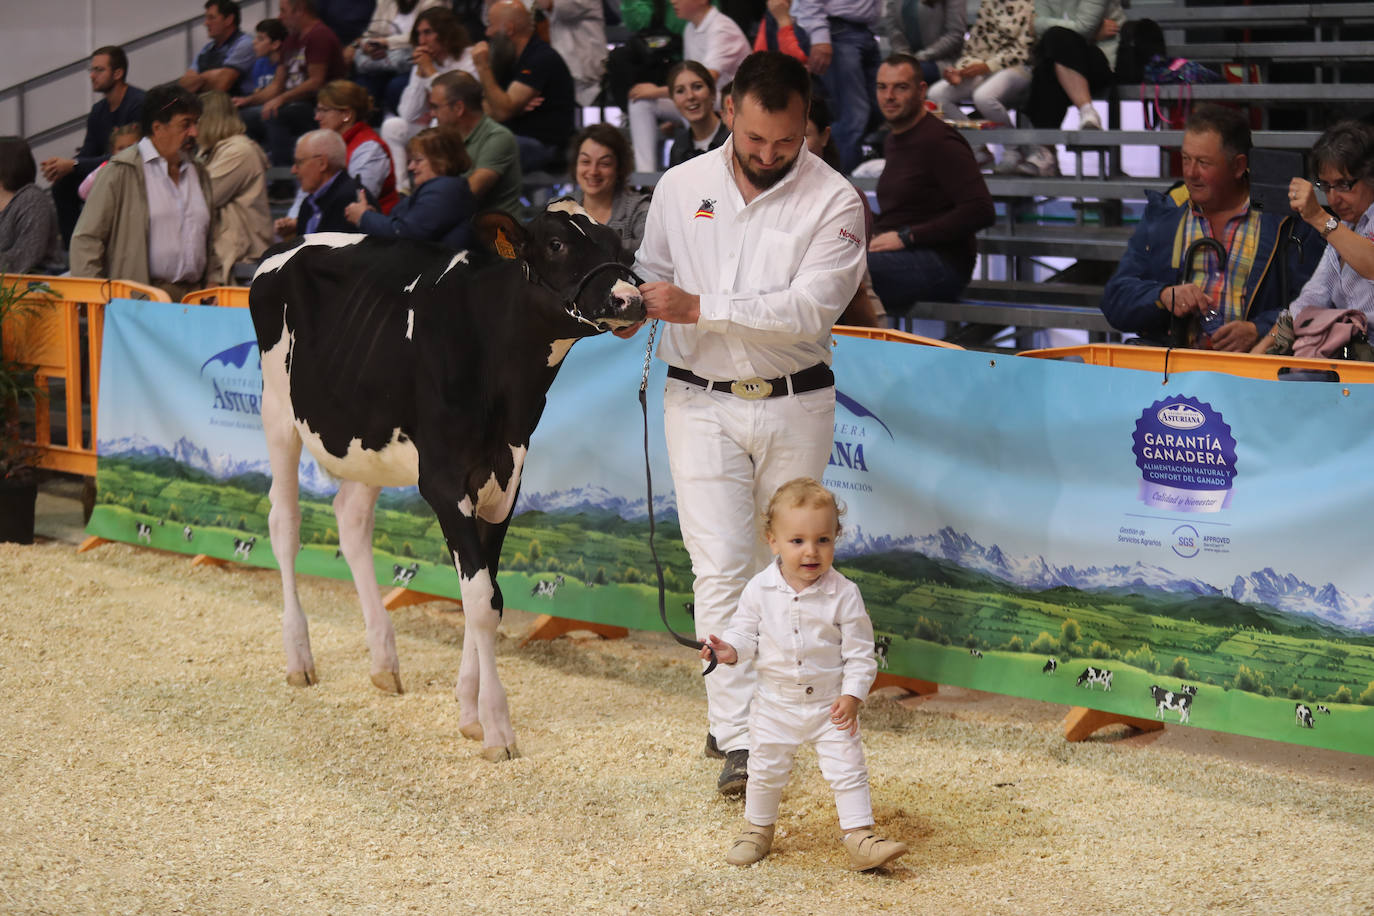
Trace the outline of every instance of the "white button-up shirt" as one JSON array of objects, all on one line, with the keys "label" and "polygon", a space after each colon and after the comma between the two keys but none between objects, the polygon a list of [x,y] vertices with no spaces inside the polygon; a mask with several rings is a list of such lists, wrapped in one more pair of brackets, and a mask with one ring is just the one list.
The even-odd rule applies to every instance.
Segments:
[{"label": "white button-up shirt", "polygon": [[169,175],[167,161],[154,147],[149,137],[138,142],[144,169],[149,214],[148,239],[149,276],[156,281],[179,283],[200,282],[206,274],[207,242],[210,214],[195,168],[185,156],[181,156],[178,181],[174,183]]},{"label": "white button-up shirt", "polygon": [[[1341,258],[1333,245],[1327,245],[1318,266],[1289,308],[1294,319],[1307,306],[1340,309],[1358,309],[1374,324],[1374,282],[1363,277]],[[1345,224],[1355,233],[1367,239],[1374,239],[1374,204],[1359,217],[1355,224]]]},{"label": "white button-up shirt", "polygon": [[830,330],[857,290],[866,262],[863,204],[846,179],[804,148],[787,176],[746,205],[734,179],[733,136],[724,145],[669,170],[655,188],[635,270],[645,279],[667,281],[700,298],[700,317],[695,325],[665,324],[657,355],[668,363],[716,381],[788,375],[819,363],[830,364]]},{"label": "white button-up shirt", "polygon": [[712,7],[698,26],[688,21],[684,26],[683,35],[684,60],[694,60],[718,74],[715,81],[718,86],[724,86],[732,80],[740,64],[753,50],[751,43],[734,20]]},{"label": "white button-up shirt", "polygon": [[742,658],[752,657],[760,678],[782,684],[815,686],[818,700],[843,694],[865,699],[877,674],[873,629],[857,586],[833,568],[799,594],[785,581],[776,559],[746,585],[727,631],[719,637],[734,647]]}]

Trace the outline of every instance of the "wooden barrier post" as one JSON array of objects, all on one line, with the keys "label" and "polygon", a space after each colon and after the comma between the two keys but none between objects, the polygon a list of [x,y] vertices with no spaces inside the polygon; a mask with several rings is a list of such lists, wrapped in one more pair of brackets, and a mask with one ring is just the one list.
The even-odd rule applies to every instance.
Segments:
[{"label": "wooden barrier post", "polygon": [[877,690],[886,687],[900,687],[916,695],[927,696],[938,693],[938,684],[934,682],[879,672],[876,677],[870,691]]},{"label": "wooden barrier post", "polygon": [[534,640],[552,640],[571,632],[581,630],[590,632],[607,639],[627,638],[629,632],[627,628],[617,626],[557,617],[542,613],[536,620],[535,625],[519,644],[522,648]]},{"label": "wooden barrier post", "polygon": [[1064,720],[1065,739],[1072,742],[1082,741],[1098,730],[1109,725],[1123,724],[1142,732],[1148,732],[1164,730],[1164,722],[1153,719],[1145,719],[1081,707],[1073,707]]},{"label": "wooden barrier post", "polygon": [[463,603],[458,599],[430,594],[412,590],[399,586],[391,589],[383,599],[383,605],[389,611],[408,606],[436,601],[444,601],[456,603],[461,611]]}]

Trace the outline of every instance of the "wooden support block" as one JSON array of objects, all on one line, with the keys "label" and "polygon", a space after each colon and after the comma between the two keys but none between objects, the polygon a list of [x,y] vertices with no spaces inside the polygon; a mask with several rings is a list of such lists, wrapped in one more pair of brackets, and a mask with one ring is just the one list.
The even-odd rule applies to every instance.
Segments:
[{"label": "wooden support block", "polygon": [[519,642],[522,647],[535,640],[551,640],[570,632],[581,630],[588,631],[608,639],[616,639],[628,637],[628,628],[550,616],[546,614],[538,617],[532,630]]},{"label": "wooden support block", "polygon": [[885,687],[894,686],[903,688],[915,694],[924,696],[938,693],[938,683],[879,672],[870,690],[875,690]]},{"label": "wooden support block", "polygon": [[194,567],[204,566],[223,567],[229,565],[229,561],[201,554],[193,557],[191,564]]},{"label": "wooden support block", "polygon": [[1067,715],[1064,722],[1066,741],[1082,741],[1098,730],[1109,725],[1123,724],[1143,732],[1163,730],[1164,722],[1153,719],[1145,719],[1080,707],[1073,707]]},{"label": "wooden support block", "polygon": [[402,587],[394,587],[383,599],[384,607],[390,612],[402,607],[436,601],[442,601],[455,602],[461,610],[462,601],[444,596],[439,596],[412,590]]},{"label": "wooden support block", "polygon": [[114,543],[111,540],[96,536],[88,536],[78,547],[76,552],[84,552],[107,543]]}]

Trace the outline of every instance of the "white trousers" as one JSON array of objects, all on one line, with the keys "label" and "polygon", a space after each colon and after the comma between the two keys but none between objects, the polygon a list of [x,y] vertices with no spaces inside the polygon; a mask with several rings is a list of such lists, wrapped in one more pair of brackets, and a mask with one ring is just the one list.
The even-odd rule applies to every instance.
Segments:
[{"label": "white trousers", "polygon": [[1022,66],[1013,66],[988,75],[960,81],[956,86],[943,79],[930,86],[927,97],[938,104],[946,117],[957,119],[963,117],[958,103],[971,100],[984,119],[1009,127],[1011,123],[1008,109],[1023,104],[1028,95],[1031,78],[1030,70]]},{"label": "white trousers", "polygon": [[[834,388],[827,388],[803,394],[749,401],[724,392],[712,392],[669,378],[664,395],[666,441],[675,490],[679,522],[694,574],[695,631],[698,638],[722,634],[733,616],[745,583],[767,564],[771,554],[762,536],[760,516],[777,488],[794,477],[809,476],[821,480],[833,445]],[[734,666],[721,665],[705,679],[710,731],[723,751],[748,748],[748,712],[756,681],[753,664],[744,660]]]},{"label": "white trousers", "polygon": [[661,170],[665,140],[658,126],[660,120],[670,120],[680,124],[686,123],[670,98],[630,100],[628,104],[628,117],[635,160],[635,172],[657,172]]},{"label": "white trousers", "polygon": [[830,708],[837,695],[805,694],[806,688],[760,681],[750,715],[750,748],[744,817],[749,823],[760,826],[772,825],[777,820],[781,794],[789,779],[797,749],[804,744],[814,745],[820,769],[833,791],[841,830],[846,831],[873,824],[868,775],[860,735],[839,730],[830,720]]}]

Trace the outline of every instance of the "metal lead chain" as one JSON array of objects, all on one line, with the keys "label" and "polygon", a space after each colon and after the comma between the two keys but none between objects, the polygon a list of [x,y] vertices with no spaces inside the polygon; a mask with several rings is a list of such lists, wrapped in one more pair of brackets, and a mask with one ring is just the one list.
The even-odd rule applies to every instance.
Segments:
[{"label": "metal lead chain", "polygon": [[644,393],[647,389],[647,383],[650,371],[654,341],[659,321],[657,318],[652,321],[647,342],[640,386],[639,391]]}]

